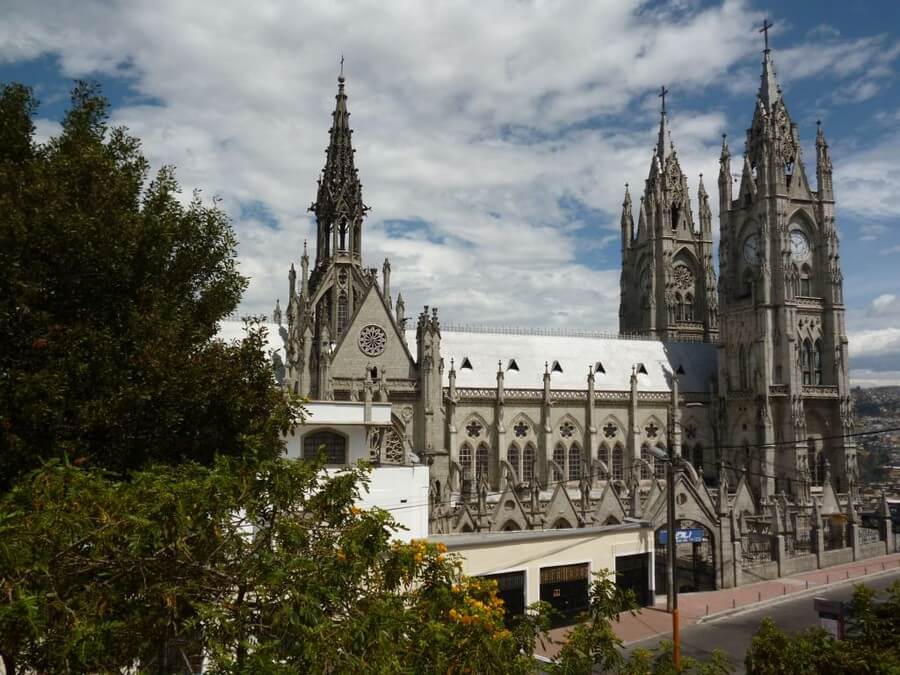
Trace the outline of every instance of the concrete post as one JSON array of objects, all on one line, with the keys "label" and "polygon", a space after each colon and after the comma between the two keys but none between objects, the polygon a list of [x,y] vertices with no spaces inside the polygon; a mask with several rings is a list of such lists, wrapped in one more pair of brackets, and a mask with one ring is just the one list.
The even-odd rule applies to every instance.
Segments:
[{"label": "concrete post", "polygon": [[847,543],[849,547],[852,547],[852,558],[854,562],[862,558],[859,530],[860,526],[855,523],[849,523],[847,526],[847,537],[849,541]]},{"label": "concrete post", "polygon": [[776,541],[775,552],[775,559],[777,564],[778,576],[779,577],[783,576],[783,566],[787,560],[785,536],[781,534],[775,536]]}]

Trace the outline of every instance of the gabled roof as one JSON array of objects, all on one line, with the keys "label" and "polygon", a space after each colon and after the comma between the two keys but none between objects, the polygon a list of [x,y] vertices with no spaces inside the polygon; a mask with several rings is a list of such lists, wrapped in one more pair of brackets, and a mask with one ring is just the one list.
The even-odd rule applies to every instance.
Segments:
[{"label": "gabled roof", "polygon": [[[559,363],[563,372],[551,372],[551,388],[556,389],[587,390],[587,372],[599,361],[604,364],[605,373],[595,372],[595,391],[629,391],[632,366],[640,362],[646,366],[647,374],[638,375],[638,391],[669,392],[672,375],[680,364],[686,373],[679,376],[679,387],[682,392],[708,393],[711,382],[717,373],[717,350],[714,344],[694,342],[664,342],[655,340],[576,336],[517,334],[466,331],[443,328],[441,332],[441,353],[444,360],[444,386],[448,385],[449,366],[451,357],[456,365],[456,386],[466,388],[491,388],[497,386],[497,364],[516,360],[519,370],[504,370],[504,384],[505,388],[542,389],[545,364]],[[412,348],[415,344],[415,330],[406,330],[406,338]],[[460,369],[460,365],[467,357],[473,368]]]}]

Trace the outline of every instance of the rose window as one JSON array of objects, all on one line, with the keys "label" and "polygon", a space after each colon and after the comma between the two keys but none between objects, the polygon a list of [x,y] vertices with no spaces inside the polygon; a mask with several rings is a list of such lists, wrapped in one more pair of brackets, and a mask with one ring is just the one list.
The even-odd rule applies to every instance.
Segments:
[{"label": "rose window", "polygon": [[560,429],[560,433],[562,437],[570,437],[574,434],[575,429],[574,425],[570,422],[566,421],[561,425]]},{"label": "rose window", "polygon": [[677,265],[674,270],[674,279],[677,287],[686,290],[692,289],[694,284],[694,276],[691,270],[685,265]]},{"label": "rose window", "polygon": [[380,355],[384,350],[386,343],[386,332],[379,326],[371,324],[363,327],[360,331],[358,342],[359,349],[365,354],[372,357]]},{"label": "rose window", "polygon": [[525,437],[528,431],[528,427],[522,420],[513,427],[515,432],[516,437]]},{"label": "rose window", "polygon": [[609,423],[603,427],[604,433],[607,438],[614,438],[617,432],[617,428],[616,425],[612,423]]}]

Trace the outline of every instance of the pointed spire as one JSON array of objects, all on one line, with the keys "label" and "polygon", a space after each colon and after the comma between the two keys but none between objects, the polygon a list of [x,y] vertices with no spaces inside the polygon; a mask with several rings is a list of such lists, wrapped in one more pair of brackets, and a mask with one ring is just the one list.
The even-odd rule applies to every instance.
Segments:
[{"label": "pointed spire", "polygon": [[628,182],[625,185],[625,196],[623,202],[621,219],[620,223],[621,227],[622,241],[623,250],[629,248],[634,236],[634,224],[632,210],[632,202]]},{"label": "pointed spire", "polygon": [[401,329],[404,328],[405,316],[405,303],[402,297],[402,293],[398,293],[398,294],[395,312],[397,322]]},{"label": "pointed spire", "polygon": [[722,136],[722,142],[720,156],[720,164],[723,165],[730,161],[730,152],[729,147],[727,141],[727,134],[723,133]]},{"label": "pointed spire", "polygon": [[661,115],[659,133],[656,149],[656,154],[659,159],[661,165],[664,165],[666,160],[672,151],[672,143],[668,125],[665,97],[670,92],[662,85],[659,96],[662,100],[661,107]]},{"label": "pointed spire", "polygon": [[699,176],[698,195],[702,201],[704,199],[708,197],[703,181],[703,174],[700,172]]},{"label": "pointed spire", "polygon": [[304,240],[303,253],[301,257],[301,268],[302,272],[301,281],[301,292],[304,298],[308,297],[309,267],[309,259],[306,240]]},{"label": "pointed spire", "polygon": [[[362,201],[361,185],[355,165],[349,116],[342,63],[331,127],[329,131],[329,144],[326,150],[326,162],[320,176],[316,200],[309,209],[315,213],[319,231],[316,265],[342,251],[348,251],[357,257],[361,255],[358,229],[368,208]],[[341,223],[347,224],[338,230]]]},{"label": "pointed spire", "polygon": [[768,31],[773,25],[765,19],[762,27],[759,32],[764,34],[764,44],[761,80],[759,93],[759,97],[767,110],[770,110],[772,105],[780,98],[781,92],[777,82],[775,70],[768,39]]}]

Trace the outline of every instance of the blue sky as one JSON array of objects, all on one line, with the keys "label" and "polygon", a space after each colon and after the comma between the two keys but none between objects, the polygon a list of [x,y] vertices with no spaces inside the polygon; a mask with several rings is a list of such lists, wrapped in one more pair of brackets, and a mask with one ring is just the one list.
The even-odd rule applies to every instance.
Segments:
[{"label": "blue sky", "polygon": [[720,134],[728,133],[733,153],[741,153],[758,85],[763,16],[775,22],[771,37],[778,77],[804,146],[808,174],[814,176],[815,121],[821,118],[832,149],[854,383],[900,383],[900,204],[895,187],[900,181],[900,3],[894,2],[539,2],[376,2],[284,1],[185,3],[174,0],[122,2],[47,0],[6,5],[0,33],[0,81],[21,81],[34,87],[42,103],[37,126],[42,138],[55,133],[73,78],[96,79],[113,104],[113,123],[127,125],[142,141],[152,165],[175,164],[187,196],[196,187],[221,198],[239,234],[242,271],[253,279],[241,310],[264,313],[286,295],[287,269],[313,231],[307,208],[315,195],[315,179],[322,166],[340,53],[346,54],[347,89],[365,201],[372,207],[363,241],[367,266],[378,266],[386,255],[392,259],[392,288],[403,292],[408,307],[438,305],[445,322],[617,329],[619,248],[618,221],[624,182],[640,189],[647,174],[658,121],[658,86],[666,84],[674,144],[695,196],[700,171],[714,197]]}]

